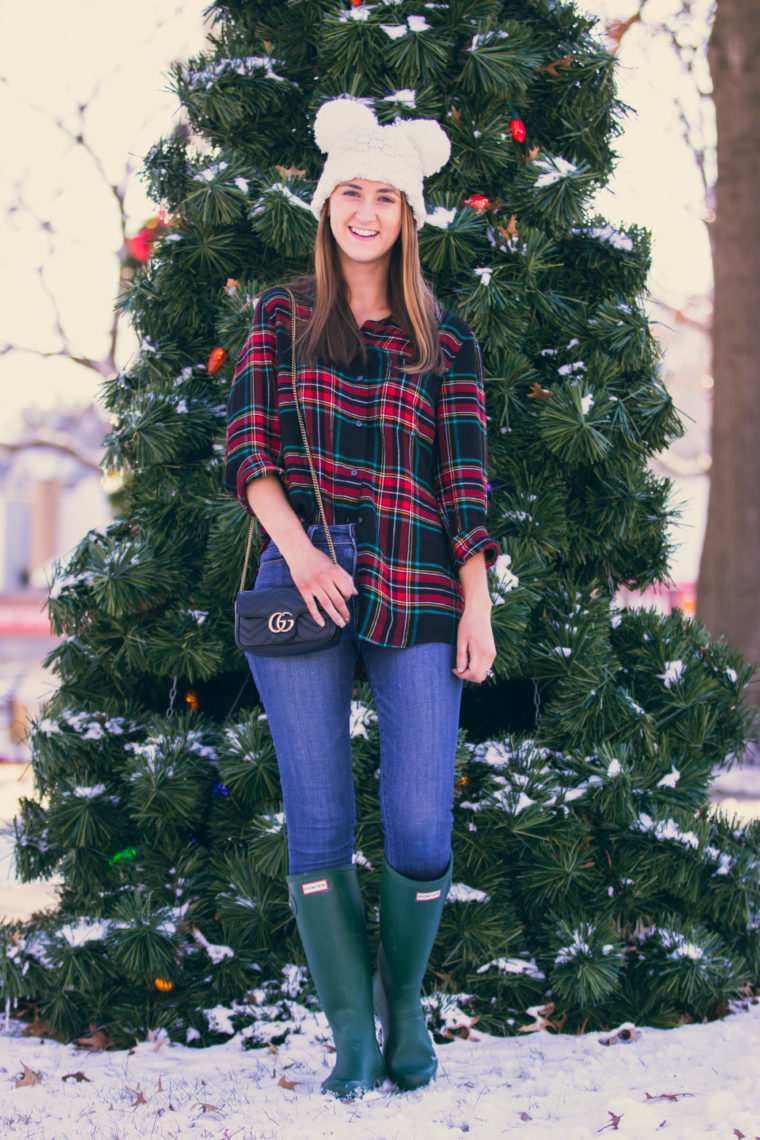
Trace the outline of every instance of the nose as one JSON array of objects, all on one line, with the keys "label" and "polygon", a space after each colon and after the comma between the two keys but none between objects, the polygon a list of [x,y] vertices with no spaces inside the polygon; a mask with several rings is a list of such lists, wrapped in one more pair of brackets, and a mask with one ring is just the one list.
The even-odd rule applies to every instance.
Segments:
[{"label": "nose", "polygon": [[371,202],[367,199],[363,199],[356,205],[356,214],[357,220],[367,221],[374,220],[375,216],[374,208]]}]

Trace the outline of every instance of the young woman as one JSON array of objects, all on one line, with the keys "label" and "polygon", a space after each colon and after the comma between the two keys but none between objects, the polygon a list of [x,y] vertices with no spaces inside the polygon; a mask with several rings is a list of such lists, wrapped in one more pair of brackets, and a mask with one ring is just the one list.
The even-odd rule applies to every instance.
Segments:
[{"label": "young woman", "polygon": [[[266,533],[255,588],[294,583],[318,622],[323,611],[342,627],[338,644],[300,657],[247,657],[271,727],[282,781],[290,861],[289,896],[316,988],[334,1036],[337,1061],[322,1090],[351,1097],[391,1079],[402,1089],[421,1087],[435,1076],[437,1061],[420,1006],[420,988],[451,880],[451,836],[455,754],[462,681],[483,682],[495,657],[487,574],[499,551],[485,528],[485,421],[480,352],[466,323],[437,307],[420,274],[416,229],[425,221],[422,179],[448,161],[449,141],[439,124],[425,119],[380,126],[365,105],[342,98],[322,105],[315,121],[315,139],[328,156],[311,205],[318,220],[314,277],[296,285],[298,392],[338,565],[328,555],[293,401],[290,372],[291,302],[287,289],[270,288],[258,300],[248,338],[239,357],[229,404],[227,485]],[[349,730],[352,686],[357,661],[365,668],[376,701],[381,745],[380,794],[384,836],[378,968],[373,981],[353,851],[355,814]],[[373,1004],[382,1019],[383,1054],[377,1044]]]}]

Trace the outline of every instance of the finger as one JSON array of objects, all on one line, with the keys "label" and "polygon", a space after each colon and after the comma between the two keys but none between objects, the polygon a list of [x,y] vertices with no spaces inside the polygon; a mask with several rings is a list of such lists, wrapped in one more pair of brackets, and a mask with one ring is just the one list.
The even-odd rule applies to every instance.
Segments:
[{"label": "finger", "polygon": [[456,666],[452,671],[456,676],[464,677],[468,669],[469,662],[468,657],[468,642],[463,639],[457,642],[457,647]]},{"label": "finger", "polygon": [[313,596],[306,596],[302,591],[302,596],[307,606],[310,615],[317,625],[324,628],[325,621]]},{"label": "finger", "polygon": [[[342,628],[347,624],[350,619],[350,615],[344,601],[343,597],[336,591],[337,597],[334,598],[324,590],[317,595],[317,599],[323,611],[337,624]],[[345,610],[345,613],[340,611]]]}]

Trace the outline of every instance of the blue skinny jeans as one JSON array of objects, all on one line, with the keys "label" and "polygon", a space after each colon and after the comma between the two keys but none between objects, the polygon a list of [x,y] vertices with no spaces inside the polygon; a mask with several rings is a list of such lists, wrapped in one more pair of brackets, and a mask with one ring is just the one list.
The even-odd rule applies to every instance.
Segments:
[{"label": "blue skinny jeans", "polygon": [[[246,656],[266,712],[278,759],[287,828],[290,874],[294,874],[351,863],[354,849],[355,803],[351,753],[350,716],[356,661],[363,662],[376,704],[380,742],[380,799],[385,859],[398,872],[417,881],[438,878],[445,872],[450,860],[455,757],[462,683],[451,671],[456,663],[456,646],[445,643],[426,643],[399,649],[374,644],[355,636],[356,596],[348,600],[351,621],[344,627],[337,645],[305,655],[279,657]],[[293,583],[288,565],[272,541],[262,555],[254,589]],[[338,561],[356,579],[356,543],[353,524],[340,524],[329,527]],[[308,534],[315,546],[329,553],[322,527],[311,526]]]}]

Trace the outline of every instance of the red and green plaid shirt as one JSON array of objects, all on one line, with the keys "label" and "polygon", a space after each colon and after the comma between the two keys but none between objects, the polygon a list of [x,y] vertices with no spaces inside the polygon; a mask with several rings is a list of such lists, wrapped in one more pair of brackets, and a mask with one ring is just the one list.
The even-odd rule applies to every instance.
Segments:
[{"label": "red and green plaid shirt", "polygon": [[[442,375],[401,371],[413,348],[408,338],[392,319],[366,322],[361,329],[368,348],[366,364],[358,356],[349,369],[328,366],[298,367],[298,391],[328,523],[355,523],[359,601],[358,635],[374,643],[397,647],[432,641],[454,642],[463,600],[456,570],[471,556],[482,550],[490,567],[500,551],[486,529],[486,437],[481,355],[472,331],[462,320],[445,311],[439,319],[440,339],[448,366]],[[276,473],[285,485],[291,505],[304,522],[318,522],[318,512],[293,400],[290,369],[291,305],[285,289],[266,290],[256,305],[250,330],[237,362],[228,408],[226,486],[249,512],[244,488],[251,479]],[[312,309],[299,297],[298,320],[308,320]]]}]

